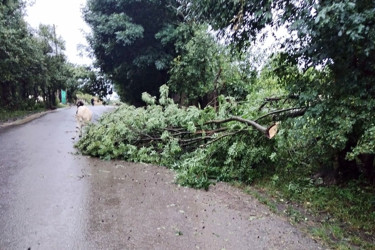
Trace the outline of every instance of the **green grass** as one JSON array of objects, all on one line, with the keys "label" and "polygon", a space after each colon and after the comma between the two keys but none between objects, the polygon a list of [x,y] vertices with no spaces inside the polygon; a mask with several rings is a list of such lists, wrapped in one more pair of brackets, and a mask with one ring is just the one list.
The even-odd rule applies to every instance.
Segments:
[{"label": "green grass", "polygon": [[308,229],[312,236],[320,239],[325,242],[331,247],[337,249],[350,249],[354,246],[364,249],[375,249],[375,188],[357,181],[353,181],[344,185],[323,186],[315,185],[311,182],[304,180],[299,182],[297,179],[273,178],[275,177],[257,182],[254,186],[257,190],[261,190],[262,196],[254,192],[250,192],[263,203],[267,205],[272,204],[271,210],[280,205],[275,205],[275,201],[284,201],[283,211],[278,211],[279,214],[283,214],[290,218],[290,223],[299,223],[304,222],[308,217],[313,220]]},{"label": "green grass", "polygon": [[41,108],[36,108],[38,109],[30,110],[17,110],[11,111],[0,109],[0,122],[6,122],[15,120],[21,118],[25,117],[25,116],[39,112],[45,111],[47,109]]},{"label": "green grass", "polygon": [[327,243],[331,248],[338,249],[351,249],[355,248],[364,249],[375,249],[375,246],[373,242],[369,242],[358,236],[350,235],[345,230],[345,229],[336,224],[328,223],[324,223],[319,226],[313,228],[311,231],[312,236],[320,239]]},{"label": "green grass", "polygon": [[259,192],[255,190],[250,188],[246,188],[245,191],[247,193],[255,197],[260,202],[268,207],[274,213],[278,213],[278,211],[276,203],[267,197],[264,196]]}]

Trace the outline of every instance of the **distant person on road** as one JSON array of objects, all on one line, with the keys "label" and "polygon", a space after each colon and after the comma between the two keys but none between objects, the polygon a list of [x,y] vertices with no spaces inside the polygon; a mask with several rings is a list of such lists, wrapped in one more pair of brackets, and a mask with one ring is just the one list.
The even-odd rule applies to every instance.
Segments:
[{"label": "distant person on road", "polygon": [[91,101],[92,106],[94,106],[94,98],[92,98]]}]

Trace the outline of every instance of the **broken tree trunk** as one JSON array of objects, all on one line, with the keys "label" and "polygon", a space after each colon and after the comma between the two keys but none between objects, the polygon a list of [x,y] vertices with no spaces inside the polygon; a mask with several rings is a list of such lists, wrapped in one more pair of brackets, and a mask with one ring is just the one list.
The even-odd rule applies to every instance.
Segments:
[{"label": "broken tree trunk", "polygon": [[206,124],[217,124],[224,123],[232,121],[238,121],[246,124],[253,127],[264,134],[270,139],[274,137],[277,134],[278,124],[276,123],[267,128],[259,124],[254,121],[250,120],[235,116],[222,120],[215,120],[207,122]]}]

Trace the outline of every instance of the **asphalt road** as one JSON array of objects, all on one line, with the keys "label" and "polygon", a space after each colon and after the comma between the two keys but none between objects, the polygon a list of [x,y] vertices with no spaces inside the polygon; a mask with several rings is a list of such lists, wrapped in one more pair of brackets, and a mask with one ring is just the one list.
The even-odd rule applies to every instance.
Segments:
[{"label": "asphalt road", "polygon": [[[88,185],[80,180],[84,167],[89,165],[89,159],[76,155],[73,146],[74,142],[71,138],[76,136],[75,121],[76,107],[53,111],[24,125],[12,126],[0,129],[0,249],[75,249],[79,248],[84,249],[87,216],[86,212],[88,203],[87,197]],[[105,111],[110,109],[108,107],[96,106],[91,108],[96,119]]]},{"label": "asphalt road", "polygon": [[[78,154],[74,148],[75,124],[75,107],[51,112],[26,124],[0,129],[0,249],[239,249],[322,249],[321,245],[304,233],[289,224],[287,220],[271,213],[268,208],[261,204],[257,200],[226,184],[220,183],[212,187],[209,192],[180,187],[174,183],[174,174],[166,168],[142,164],[127,163],[122,161],[103,161]],[[92,107],[95,119],[110,108],[101,106]]]}]

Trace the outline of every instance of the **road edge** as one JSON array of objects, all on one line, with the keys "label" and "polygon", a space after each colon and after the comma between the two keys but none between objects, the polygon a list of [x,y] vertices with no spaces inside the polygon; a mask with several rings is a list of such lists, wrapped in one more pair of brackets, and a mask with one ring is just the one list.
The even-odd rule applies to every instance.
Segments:
[{"label": "road edge", "polygon": [[39,118],[47,114],[55,111],[58,110],[58,109],[54,110],[49,110],[32,114],[22,118],[18,119],[14,121],[2,123],[0,123],[0,129],[6,128],[14,126],[22,125]]}]

